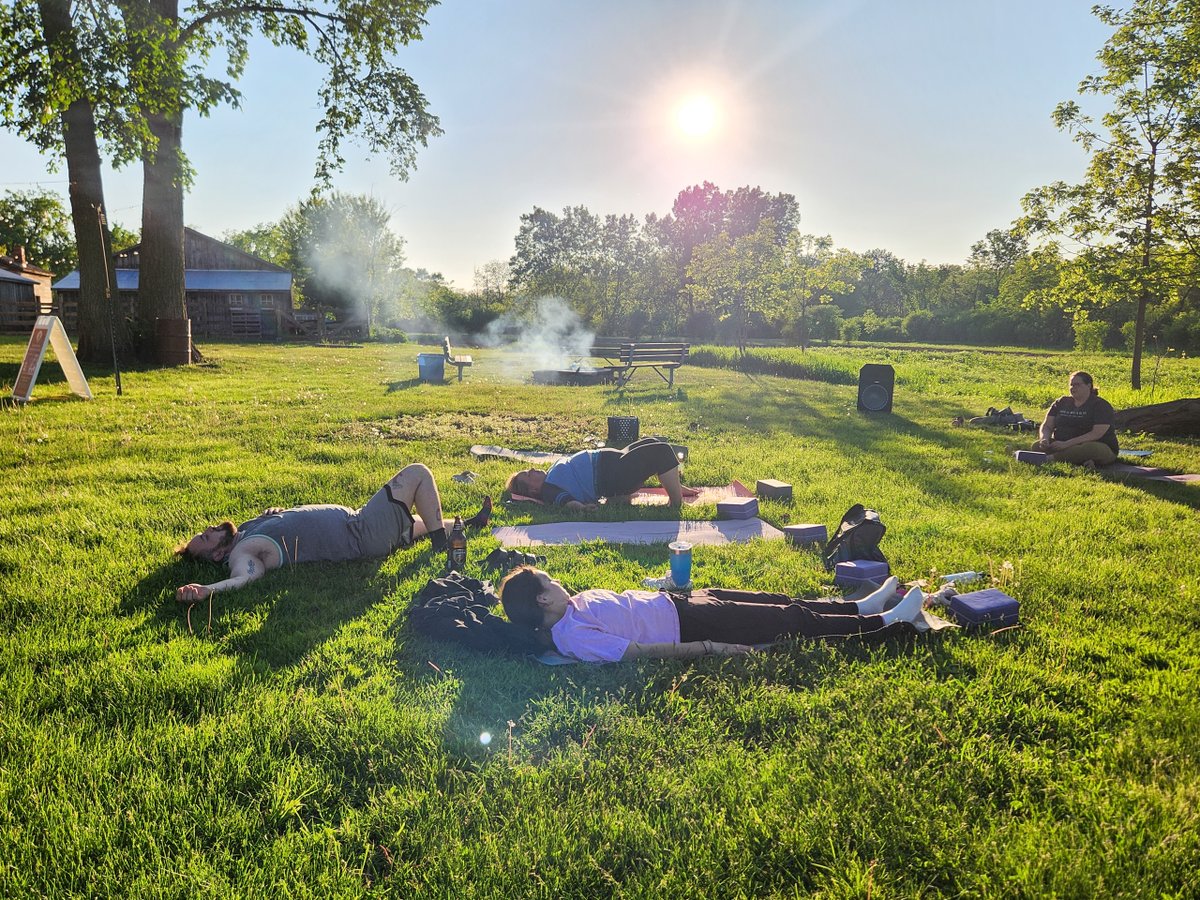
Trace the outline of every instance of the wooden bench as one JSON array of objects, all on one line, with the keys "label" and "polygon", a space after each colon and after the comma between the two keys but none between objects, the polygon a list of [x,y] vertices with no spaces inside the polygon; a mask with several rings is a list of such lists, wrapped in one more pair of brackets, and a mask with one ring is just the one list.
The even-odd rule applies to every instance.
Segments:
[{"label": "wooden bench", "polygon": [[593,345],[589,352],[592,357],[604,359],[612,369],[615,383],[622,388],[640,368],[652,368],[669,386],[673,386],[674,373],[686,360],[690,345],[682,342],[613,342]]},{"label": "wooden bench", "polygon": [[443,350],[446,363],[457,367],[457,380],[461,382],[463,377],[463,369],[473,365],[473,358],[469,355],[457,355],[453,354],[449,337],[445,336],[443,343]]}]

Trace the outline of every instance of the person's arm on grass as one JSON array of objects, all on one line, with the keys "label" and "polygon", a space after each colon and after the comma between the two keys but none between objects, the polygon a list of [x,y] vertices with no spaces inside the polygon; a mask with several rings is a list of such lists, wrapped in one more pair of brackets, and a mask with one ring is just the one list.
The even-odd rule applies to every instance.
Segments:
[{"label": "person's arm on grass", "polygon": [[630,642],[621,658],[622,661],[640,658],[683,659],[711,655],[729,656],[748,654],[754,649],[748,645],[705,640],[680,643],[665,642],[657,643],[646,643]]},{"label": "person's arm on grass", "polygon": [[598,508],[598,505],[594,503],[585,503],[572,499],[562,504],[564,508],[576,510],[594,510]]},{"label": "person's arm on grass", "polygon": [[263,576],[274,565],[269,565],[263,548],[250,547],[244,548],[238,547],[231,556],[229,561],[231,577],[209,585],[203,585],[195,583],[182,586],[176,590],[177,602],[194,603],[204,599],[213,593],[239,589]]}]

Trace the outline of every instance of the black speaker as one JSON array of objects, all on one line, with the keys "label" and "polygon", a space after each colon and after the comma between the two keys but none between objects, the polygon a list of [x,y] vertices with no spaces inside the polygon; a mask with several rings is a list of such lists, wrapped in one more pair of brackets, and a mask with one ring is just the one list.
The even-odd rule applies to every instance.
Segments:
[{"label": "black speaker", "polygon": [[892,365],[868,364],[861,367],[859,378],[857,406],[859,411],[874,412],[892,412],[895,372]]}]

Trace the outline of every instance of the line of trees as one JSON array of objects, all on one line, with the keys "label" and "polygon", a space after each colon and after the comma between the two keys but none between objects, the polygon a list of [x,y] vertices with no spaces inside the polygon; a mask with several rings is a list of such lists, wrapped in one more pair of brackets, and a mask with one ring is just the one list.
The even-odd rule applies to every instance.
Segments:
[{"label": "line of trees", "polygon": [[[565,208],[560,216],[537,207],[522,218],[508,287],[517,295],[540,292],[562,295],[597,330],[635,334],[673,333],[743,342],[749,337],[781,336],[803,345],[811,338],[922,339],[1032,344],[1128,347],[1132,352],[1131,386],[1140,388],[1142,352],[1147,343],[1200,352],[1200,2],[1194,0],[1135,0],[1122,9],[1098,5],[1093,11],[1113,32],[1098,55],[1102,71],[1081,81],[1080,94],[1107,103],[1107,112],[1094,120],[1073,100],[1054,110],[1054,122],[1081,144],[1090,159],[1079,184],[1059,182],[1032,190],[1022,200],[1024,213],[1011,227],[994,230],[977,243],[963,266],[910,265],[882,249],[859,254],[836,250],[828,238],[799,233],[795,199],[747,187],[726,193],[708,183],[683,191],[667,217],[597,216],[583,207]],[[464,309],[477,298],[463,294]]]},{"label": "line of trees", "polygon": [[[813,339],[925,340],[1131,349],[1131,384],[1139,388],[1142,348],[1200,350],[1200,0],[1134,0],[1125,9],[1095,8],[1113,33],[1098,55],[1102,71],[1081,81],[1080,94],[1107,104],[1107,112],[1093,120],[1072,100],[1055,109],[1054,122],[1082,145],[1090,159],[1079,184],[1055,183],[1028,192],[1018,221],[985,234],[962,265],[908,264],[883,248],[861,253],[836,248],[829,237],[802,233],[796,198],[747,186],[726,191],[708,182],[682,190],[667,215],[596,215],[581,205],[554,212],[536,206],[519,221],[513,257],[480,268],[473,291],[456,291],[437,275],[403,268],[399,238],[372,245],[387,219],[368,199],[326,194],[290,212],[313,227],[307,237],[287,216],[270,229],[292,228],[290,267],[297,271],[308,302],[330,309],[348,303],[346,291],[310,261],[345,253],[373,272],[357,301],[376,322],[427,314],[460,331],[475,331],[540,295],[561,296],[595,330],[609,334],[678,335],[735,342],[771,336],[804,346]],[[244,66],[249,28],[258,26],[271,40],[306,51],[328,65],[319,178],[327,180],[341,164],[340,141],[354,133],[390,155],[399,174],[408,170],[417,146],[438,129],[419,92],[401,71],[380,60],[419,33],[428,0],[294,2],[287,6],[214,0],[185,20],[171,0],[115,0],[111,3],[68,4],[65,0],[14,0],[10,16],[0,18],[0,118],[43,147],[64,153],[71,181],[71,211],[86,300],[107,247],[97,236],[100,142],[117,163],[141,161],[145,174],[142,279],[146,315],[182,314],[182,193],[187,174],[178,129],[183,111],[237,101],[236,80]],[[320,236],[317,220],[346,215],[361,223],[360,245],[343,252]],[[226,80],[214,79],[205,65],[216,48],[226,48]],[[80,344],[92,349],[107,319],[86,318]]]}]

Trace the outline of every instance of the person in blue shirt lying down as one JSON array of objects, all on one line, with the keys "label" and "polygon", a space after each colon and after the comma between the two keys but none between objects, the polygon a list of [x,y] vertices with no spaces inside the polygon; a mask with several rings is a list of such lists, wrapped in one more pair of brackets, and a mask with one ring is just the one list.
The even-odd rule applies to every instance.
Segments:
[{"label": "person in blue shirt lying down", "polygon": [[690,492],[682,483],[679,459],[669,444],[656,438],[644,438],[621,450],[609,448],[580,451],[553,464],[547,472],[534,467],[516,472],[509,479],[506,486],[508,492],[573,509],[595,509],[601,497],[623,503],[650,478],[656,475],[667,494],[670,505],[681,505],[684,494]]},{"label": "person in blue shirt lying down", "polygon": [[911,628],[921,615],[925,596],[916,586],[890,607],[897,593],[898,579],[891,576],[879,589],[857,601],[833,600],[798,600],[783,594],[713,588],[694,591],[688,596],[637,590],[624,591],[590,590],[573,595],[545,571],[525,565],[511,572],[499,585],[500,600],[510,621],[531,629],[537,639],[566,656],[589,662],[613,662],[639,658],[688,658],[709,655],[734,656],[751,652],[752,645],[769,643],[788,635],[819,638],[882,634]]}]

